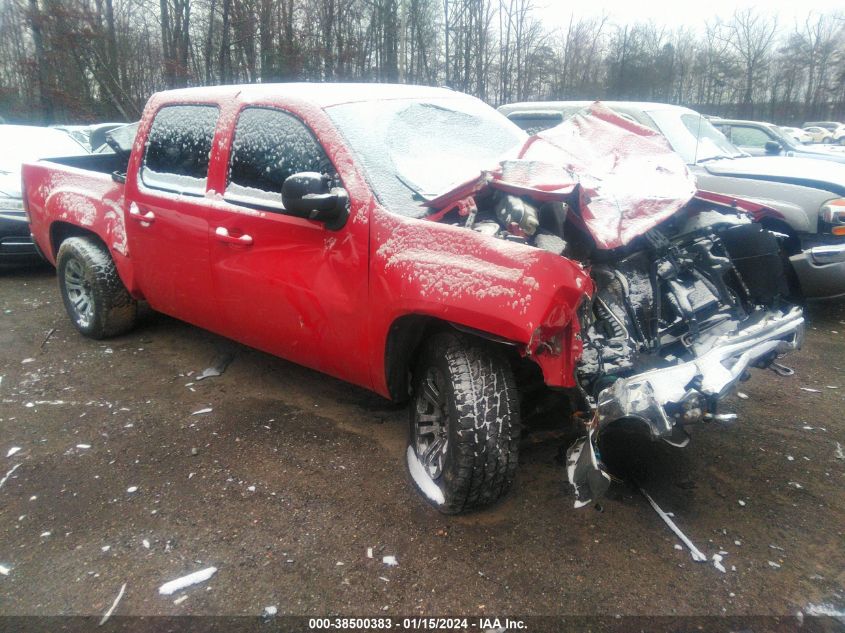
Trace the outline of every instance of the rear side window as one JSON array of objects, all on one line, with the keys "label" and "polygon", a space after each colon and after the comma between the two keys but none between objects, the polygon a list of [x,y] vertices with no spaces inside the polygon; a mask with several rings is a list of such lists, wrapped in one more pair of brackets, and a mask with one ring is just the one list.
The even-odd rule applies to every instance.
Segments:
[{"label": "rear side window", "polygon": [[337,176],[334,168],[322,147],[311,132],[300,119],[283,111],[266,108],[253,107],[242,110],[237,123],[231,153],[228,183],[224,196],[227,201],[248,206],[257,206],[274,210],[283,210],[281,195],[282,184],[291,175],[302,172],[315,172]]},{"label": "rear side window", "polygon": [[156,115],[149,134],[141,174],[142,183],[150,188],[202,196],[206,191],[207,176],[213,137],[218,116],[218,108],[214,106],[196,105],[175,105],[162,107]]}]

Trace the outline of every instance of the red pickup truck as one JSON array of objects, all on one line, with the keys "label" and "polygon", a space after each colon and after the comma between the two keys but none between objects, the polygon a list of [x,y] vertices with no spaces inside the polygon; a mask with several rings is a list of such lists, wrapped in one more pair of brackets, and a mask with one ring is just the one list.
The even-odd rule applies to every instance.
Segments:
[{"label": "red pickup truck", "polygon": [[569,451],[568,472],[580,506],[599,495],[610,479],[600,458],[601,433],[615,423],[632,423],[658,440],[685,445],[687,425],[718,418],[717,403],[752,366],[763,367],[800,343],[804,316],[786,300],[777,236],[755,224],[737,201],[699,198],[683,163],[651,132],[606,113],[584,116],[548,137],[531,137],[477,99],[444,89],[389,85],[282,84],[187,89],[158,93],[149,100],[133,141],[120,143],[119,130],[112,135],[113,153],[38,162],[24,166],[25,203],[35,241],[58,270],[59,287],[70,318],[81,333],[94,339],[122,334],[134,325],[138,300],[167,314],[400,401],[411,399],[407,459],[411,477],[425,497],[443,512],[460,512],[495,502],[509,489],[515,473],[523,413],[529,414],[528,396],[550,389],[566,397],[585,434]]}]

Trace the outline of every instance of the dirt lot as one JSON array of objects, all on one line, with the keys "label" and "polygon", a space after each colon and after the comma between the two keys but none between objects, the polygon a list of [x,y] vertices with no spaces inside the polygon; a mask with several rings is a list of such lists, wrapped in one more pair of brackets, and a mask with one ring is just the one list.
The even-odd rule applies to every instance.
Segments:
[{"label": "dirt lot", "polygon": [[[845,460],[836,457],[837,443],[845,447],[845,303],[810,306],[806,348],[785,361],[797,371],[791,378],[760,370],[742,388],[749,399],[730,398],[725,409],[739,413],[738,423],[697,427],[687,450],[658,445],[647,446],[640,481],[706,555],[724,551],[725,574],[710,564],[696,563],[632,486],[614,485],[601,507],[576,510],[558,455],[569,436],[525,443],[518,482],[506,501],[491,510],[454,519],[431,510],[412,489],[403,460],[407,412],[369,393],[156,314],[148,314],[133,334],[102,343],[80,338],[66,319],[51,268],[0,271],[0,476],[17,467],[0,488],[0,563],[12,569],[0,579],[0,614],[100,614],[108,608],[123,583],[128,583],[119,614],[258,614],[270,604],[282,614],[500,614],[750,615],[793,614],[814,604],[845,608]],[[213,564],[219,571],[210,581],[168,597],[157,594],[161,583]],[[224,375],[199,382],[191,378],[226,351],[235,355]],[[396,555],[398,567],[383,565],[383,555]]]}]

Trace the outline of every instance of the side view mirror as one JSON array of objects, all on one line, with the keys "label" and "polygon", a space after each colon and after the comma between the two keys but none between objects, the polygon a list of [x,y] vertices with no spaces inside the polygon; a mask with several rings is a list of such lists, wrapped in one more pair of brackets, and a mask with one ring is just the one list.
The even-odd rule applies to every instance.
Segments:
[{"label": "side view mirror", "polygon": [[314,172],[302,172],[289,176],[282,185],[282,200],[286,213],[293,216],[305,218],[323,223],[330,230],[338,230],[345,224],[349,214],[349,201],[347,192],[342,187],[330,187],[331,178],[327,175]]},{"label": "side view mirror", "polygon": [[764,146],[766,154],[775,155],[780,154],[782,149],[781,145],[775,141],[767,141]]}]

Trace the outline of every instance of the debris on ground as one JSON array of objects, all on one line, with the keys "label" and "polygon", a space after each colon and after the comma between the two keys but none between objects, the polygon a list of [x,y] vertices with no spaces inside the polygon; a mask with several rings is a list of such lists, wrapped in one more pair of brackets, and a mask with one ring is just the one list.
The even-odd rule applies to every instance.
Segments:
[{"label": "debris on ground", "polygon": [[0,487],[1,489],[10,476],[14,473],[16,469],[20,467],[21,464],[17,464],[11,468],[1,480],[0,478]]},{"label": "debris on ground", "polygon": [[838,442],[836,442],[835,457],[836,459],[845,460],[845,452],[843,452],[843,448],[841,444]]},{"label": "debris on ground", "polygon": [[200,373],[196,375],[195,380],[200,381],[208,378],[221,376],[235,357],[231,354],[221,354],[214,359],[211,366],[206,368]]},{"label": "debris on ground", "polygon": [[115,599],[110,607],[103,616],[99,622],[100,627],[107,621],[114,611],[122,598],[126,589],[127,583],[123,583]]},{"label": "debris on ground", "polygon": [[712,560],[714,567],[722,573],[726,573],[726,570],[722,563],[723,555],[719,554],[712,554]]},{"label": "debris on ground", "polygon": [[388,555],[383,557],[382,562],[386,565],[393,567],[391,566],[398,566],[398,562],[395,556],[391,555]]},{"label": "debris on ground", "polygon": [[14,455],[21,450],[21,448],[16,446],[12,446],[7,453],[6,457],[10,457]]},{"label": "debris on ground", "polygon": [[806,392],[813,393],[820,393],[821,391],[817,389],[804,387],[801,387],[800,389]]},{"label": "debris on ground", "polygon": [[184,595],[174,600],[173,603],[174,605],[178,605],[182,603],[187,600],[188,596]]},{"label": "debris on ground", "polygon": [[77,443],[76,448],[81,449],[90,449],[92,445],[88,444],[78,444]]},{"label": "debris on ground", "polygon": [[159,595],[170,595],[186,587],[206,581],[212,577],[217,571],[217,567],[210,567],[164,583],[159,589]]},{"label": "debris on ground", "polygon": [[768,561],[768,565],[773,568],[776,569],[782,568],[781,567],[781,565],[777,563],[772,561]]},{"label": "debris on ground", "polygon": [[367,550],[367,558],[372,559],[373,557],[373,549],[372,547],[368,547]]},{"label": "debris on ground", "polygon": [[8,576],[12,568],[4,564],[0,564],[0,575]]},{"label": "debris on ground", "polygon": [[137,492],[138,488],[138,486],[131,486],[127,488],[126,492],[131,494]]},{"label": "debris on ground", "polygon": [[211,412],[214,410],[210,407],[206,408],[204,408],[197,411],[191,413],[191,415],[197,415],[206,414]]},{"label": "debris on ground", "polygon": [[749,397],[746,393],[738,391],[736,394],[739,399],[745,400],[749,399]]},{"label": "debris on ground", "polygon": [[664,522],[688,548],[694,561],[699,562],[706,562],[707,558],[678,527],[667,514],[663,511],[646,491],[641,486],[639,490],[645,497],[653,508]]},{"label": "debris on ground", "polygon": [[277,607],[275,606],[266,606],[264,609],[264,615],[268,617],[272,617],[276,615],[277,613]]},{"label": "debris on ground", "polygon": [[745,507],[746,506],[746,502],[745,501],[740,499],[739,501],[738,499],[738,503],[741,507]]},{"label": "debris on ground", "polygon": [[146,549],[150,549],[150,544],[149,540],[145,539],[143,539],[142,542],[143,547]]}]

